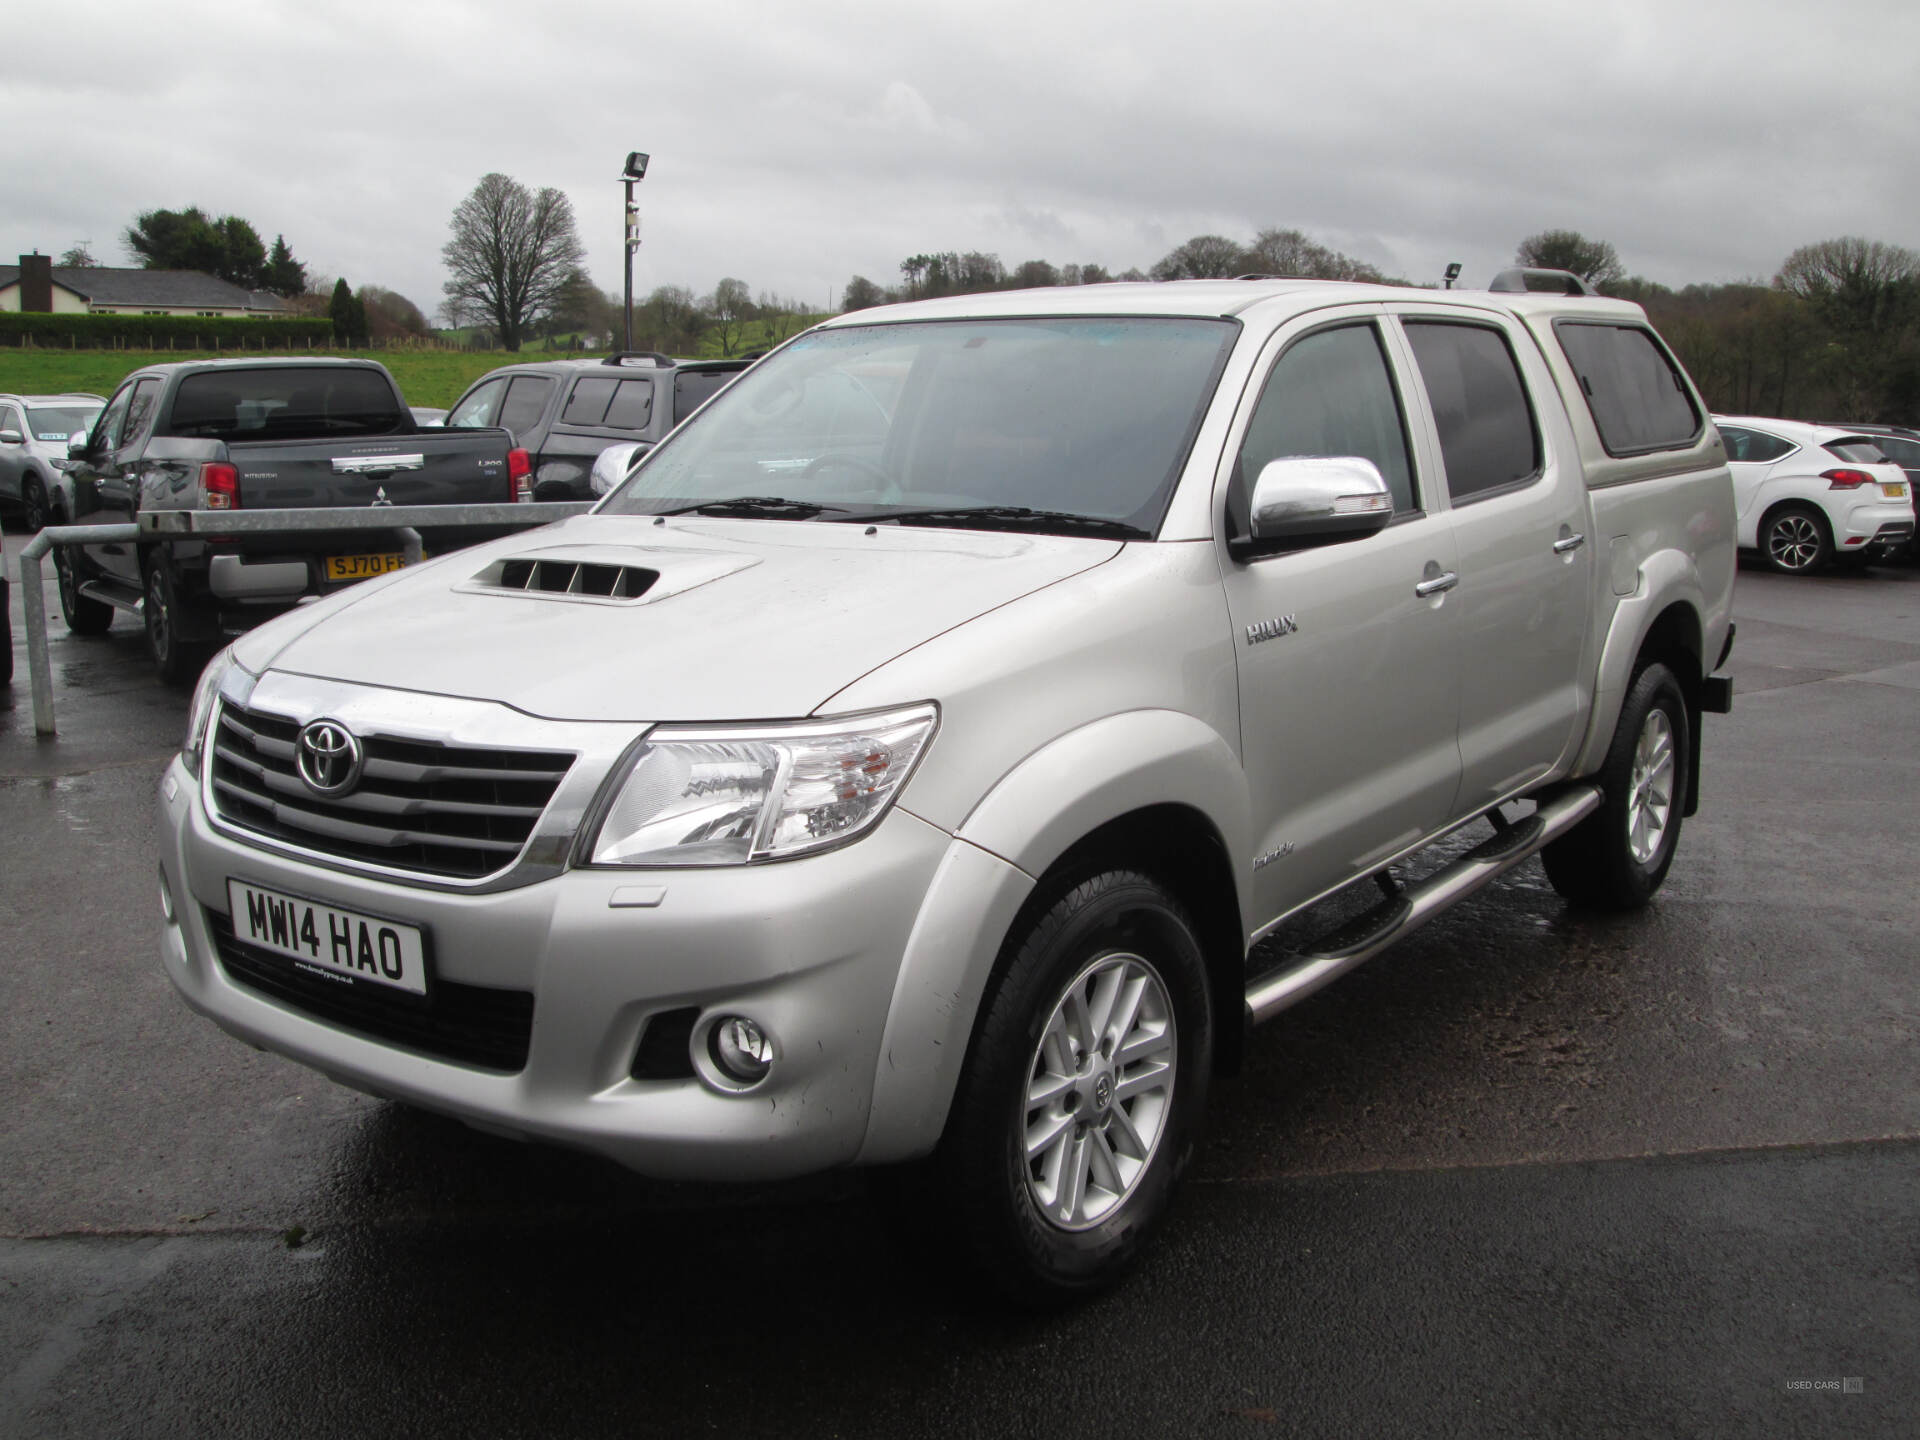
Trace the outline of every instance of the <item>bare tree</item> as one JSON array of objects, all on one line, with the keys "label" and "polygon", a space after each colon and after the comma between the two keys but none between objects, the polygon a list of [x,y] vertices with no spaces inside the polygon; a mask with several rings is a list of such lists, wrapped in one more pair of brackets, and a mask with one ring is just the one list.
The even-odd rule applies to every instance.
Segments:
[{"label": "bare tree", "polygon": [[1297,229],[1268,228],[1260,231],[1245,257],[1251,269],[1258,273],[1278,276],[1377,283],[1387,283],[1387,277],[1375,267],[1316,242]]},{"label": "bare tree", "polygon": [[1625,277],[1625,269],[1614,247],[1608,242],[1590,239],[1573,230],[1554,229],[1527,236],[1516,249],[1515,262],[1521,266],[1562,270],[1578,275],[1596,288],[1603,289]]},{"label": "bare tree", "polygon": [[727,276],[718,282],[713,293],[701,302],[723,356],[731,356],[743,340],[746,325],[753,318],[755,310],[747,283]]},{"label": "bare tree", "polygon": [[93,256],[86,242],[81,242],[63,252],[55,263],[62,268],[97,268],[99,263]]},{"label": "bare tree", "polygon": [[1231,277],[1250,269],[1246,252],[1235,242],[1219,235],[1200,235],[1189,239],[1155,264],[1152,269],[1152,278],[1160,281],[1195,278],[1216,278]]},{"label": "bare tree", "polygon": [[800,302],[763,292],[756,303],[756,311],[762,327],[762,346],[770,349],[799,331],[806,323],[809,317]]},{"label": "bare tree", "polygon": [[451,276],[444,285],[449,315],[466,322],[488,321],[497,328],[503,349],[518,351],[523,335],[559,304],[578,273],[584,256],[569,198],[550,186],[533,193],[513,178],[496,172],[486,175],[452,214],[450,239],[441,252]]}]

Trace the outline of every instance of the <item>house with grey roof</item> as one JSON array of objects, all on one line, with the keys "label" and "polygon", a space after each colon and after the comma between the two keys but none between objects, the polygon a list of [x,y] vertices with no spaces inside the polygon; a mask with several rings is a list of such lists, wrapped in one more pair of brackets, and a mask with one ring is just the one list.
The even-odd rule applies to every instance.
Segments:
[{"label": "house with grey roof", "polygon": [[53,267],[50,256],[22,255],[17,266],[0,265],[0,310],[64,314],[175,315],[224,318],[281,317],[293,314],[282,298],[265,291],[253,291],[201,272],[107,267]]}]

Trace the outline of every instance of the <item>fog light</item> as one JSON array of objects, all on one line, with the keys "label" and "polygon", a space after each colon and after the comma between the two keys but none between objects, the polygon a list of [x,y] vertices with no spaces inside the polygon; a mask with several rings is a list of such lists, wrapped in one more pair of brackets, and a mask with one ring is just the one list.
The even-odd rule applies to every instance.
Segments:
[{"label": "fog light", "polygon": [[175,906],[164,868],[159,871],[159,888],[161,907],[165,921],[170,925],[175,923]]},{"label": "fog light", "polygon": [[719,1019],[709,1032],[708,1047],[713,1062],[726,1078],[743,1085],[755,1085],[769,1073],[774,1057],[772,1039],[753,1021],[744,1017],[732,1016]]}]

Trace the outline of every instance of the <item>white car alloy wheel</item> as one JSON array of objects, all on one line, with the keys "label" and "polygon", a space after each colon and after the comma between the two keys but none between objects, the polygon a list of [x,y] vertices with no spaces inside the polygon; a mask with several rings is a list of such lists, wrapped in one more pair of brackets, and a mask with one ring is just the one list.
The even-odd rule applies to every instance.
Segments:
[{"label": "white car alloy wheel", "polygon": [[1815,568],[1824,555],[1826,544],[1818,523],[1812,516],[1801,511],[1790,511],[1773,520],[1766,531],[1766,553],[1778,570],[1799,573]]},{"label": "white car alloy wheel", "polygon": [[1650,863],[1661,847],[1673,803],[1674,759],[1674,738],[1671,724],[1665,712],[1655,708],[1648,713],[1636,746],[1627,812],[1629,847],[1635,861],[1642,865]]},{"label": "white car alloy wheel", "polygon": [[1128,1198],[1149,1166],[1171,1115],[1178,1040],[1172,1004],[1159,974],[1137,954],[1107,952],[1090,961],[1059,995],[1033,1057],[1022,1122],[1029,1194],[1038,1213],[1060,1230],[1079,1231],[1098,1225]]}]

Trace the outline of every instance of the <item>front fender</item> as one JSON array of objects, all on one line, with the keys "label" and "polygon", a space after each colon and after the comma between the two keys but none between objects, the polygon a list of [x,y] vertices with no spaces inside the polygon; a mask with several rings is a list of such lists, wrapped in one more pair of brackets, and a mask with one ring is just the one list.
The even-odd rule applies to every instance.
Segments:
[{"label": "front fender", "polygon": [[[964,1062],[978,1009],[1005,940],[1036,882],[1078,841],[1109,822],[1154,805],[1180,805],[1203,813],[1215,826],[1237,864],[1248,852],[1250,828],[1244,776],[1233,749],[1219,733],[1192,716],[1169,710],[1143,710],[1107,717],[1052,741],[1013,768],[976,804],[956,834],[916,917],[899,970],[875,1070],[872,1109],[859,1163],[888,1163],[927,1153],[939,1139]],[[1247,895],[1237,894],[1245,934]]]}]

